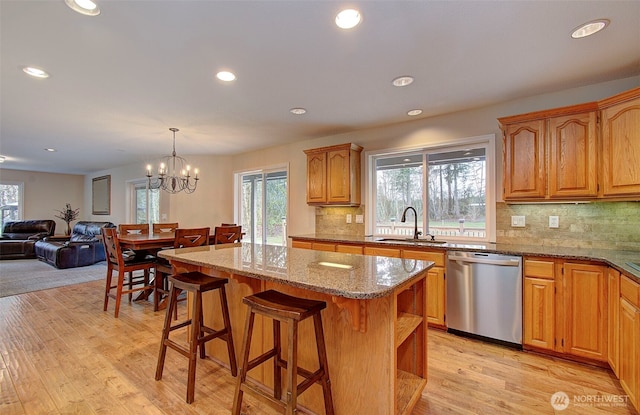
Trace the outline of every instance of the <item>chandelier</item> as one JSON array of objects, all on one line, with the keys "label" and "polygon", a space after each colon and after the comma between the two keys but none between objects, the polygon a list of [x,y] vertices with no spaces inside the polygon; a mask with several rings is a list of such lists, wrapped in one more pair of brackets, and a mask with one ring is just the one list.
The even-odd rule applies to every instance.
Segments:
[{"label": "chandelier", "polygon": [[150,189],[161,189],[173,194],[183,191],[190,194],[196,190],[198,179],[198,169],[194,169],[194,176],[191,176],[191,168],[184,158],[176,155],[175,144],[175,133],[180,130],[177,128],[169,128],[173,133],[173,150],[172,154],[162,158],[158,170],[157,178],[152,176],[152,166],[147,164],[147,171],[148,185]]}]

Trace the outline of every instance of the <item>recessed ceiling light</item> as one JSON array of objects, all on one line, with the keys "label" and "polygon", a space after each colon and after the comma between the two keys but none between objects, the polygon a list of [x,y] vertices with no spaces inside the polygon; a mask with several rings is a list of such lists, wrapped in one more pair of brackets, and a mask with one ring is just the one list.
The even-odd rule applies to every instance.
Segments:
[{"label": "recessed ceiling light", "polygon": [[610,22],[608,19],[599,19],[592,21],[588,22],[574,29],[571,34],[571,37],[575,39],[583,38],[594,34],[604,29]]},{"label": "recessed ceiling light", "polygon": [[361,16],[358,10],[351,9],[345,9],[337,14],[336,19],[335,17],[335,22],[337,26],[343,29],[350,29],[358,25],[361,21]]},{"label": "recessed ceiling light", "polygon": [[407,115],[412,116],[416,116],[422,114],[423,111],[420,109],[414,109],[407,112]]},{"label": "recessed ceiling light", "polygon": [[90,0],[65,0],[65,4],[73,10],[84,15],[92,16],[96,16],[100,14],[100,9],[97,4]]},{"label": "recessed ceiling light", "polygon": [[21,68],[23,72],[33,77],[44,79],[49,77],[50,76],[47,72],[42,69],[35,67],[30,66],[26,66]]},{"label": "recessed ceiling light", "polygon": [[414,80],[414,78],[410,76],[402,76],[395,78],[392,82],[393,85],[397,87],[403,87],[411,84]]},{"label": "recessed ceiling light", "polygon": [[234,73],[227,71],[221,71],[216,74],[217,78],[222,81],[226,82],[230,82],[236,80],[236,76]]},{"label": "recessed ceiling light", "polygon": [[290,112],[293,114],[298,115],[302,115],[306,113],[308,111],[304,108],[299,107],[295,108],[290,109]]},{"label": "recessed ceiling light", "polygon": [[56,152],[57,150],[53,148],[45,148],[44,150],[48,152]]}]

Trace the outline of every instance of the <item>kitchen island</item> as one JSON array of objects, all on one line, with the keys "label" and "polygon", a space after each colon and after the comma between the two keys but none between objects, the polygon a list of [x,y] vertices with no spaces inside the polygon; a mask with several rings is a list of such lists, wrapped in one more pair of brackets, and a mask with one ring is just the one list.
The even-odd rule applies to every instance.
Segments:
[{"label": "kitchen island", "polygon": [[[336,414],[409,414],[421,395],[427,381],[426,274],[434,263],[427,261],[315,251],[277,246],[242,243],[160,251],[159,255],[171,261],[176,271],[200,271],[209,275],[228,278],[227,290],[236,354],[240,355],[246,310],[241,298],[261,291],[273,289],[295,296],[325,301],[328,307],[322,312],[330,375]],[[301,367],[315,371],[317,363],[313,325],[308,321],[300,324],[298,360]],[[254,337],[250,358],[257,356],[272,345],[271,322],[257,317],[254,327]],[[320,385],[312,385],[298,400],[300,409],[312,413],[325,413]],[[221,327],[219,304],[214,293],[204,293],[203,298],[205,323],[214,327]],[[248,373],[250,378],[271,387],[273,378],[272,365],[262,365]],[[227,366],[228,360],[225,343],[213,341],[207,344],[207,354]],[[285,351],[286,336],[281,339]]]}]

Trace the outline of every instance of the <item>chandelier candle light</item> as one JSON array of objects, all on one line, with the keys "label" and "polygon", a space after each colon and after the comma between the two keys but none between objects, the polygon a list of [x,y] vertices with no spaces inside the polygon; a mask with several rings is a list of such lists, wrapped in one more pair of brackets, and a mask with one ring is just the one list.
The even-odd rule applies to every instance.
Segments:
[{"label": "chandelier candle light", "polygon": [[191,176],[191,167],[184,158],[176,155],[175,146],[175,133],[180,130],[177,128],[169,128],[173,133],[173,150],[172,155],[163,157],[158,170],[158,177],[152,178],[152,165],[147,165],[147,172],[148,184],[150,189],[161,189],[173,194],[183,191],[190,194],[196,190],[198,179],[198,169],[194,169],[194,177]]}]

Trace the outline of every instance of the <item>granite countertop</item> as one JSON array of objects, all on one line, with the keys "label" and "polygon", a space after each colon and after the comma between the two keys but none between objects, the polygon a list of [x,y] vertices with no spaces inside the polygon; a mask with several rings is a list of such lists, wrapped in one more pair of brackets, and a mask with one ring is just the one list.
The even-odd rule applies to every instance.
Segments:
[{"label": "granite countertop", "polygon": [[246,243],[224,245],[212,245],[200,247],[162,250],[157,255],[167,259],[210,268],[238,275],[270,281],[310,290],[347,298],[360,299],[380,298],[393,293],[398,286],[418,278],[424,272],[435,264],[429,261],[411,260],[378,256],[368,256],[288,248],[282,246],[262,245]]},{"label": "granite countertop", "polygon": [[309,234],[292,236],[290,238],[302,241],[365,244],[371,246],[379,246],[401,248],[409,248],[422,247],[430,250],[486,252],[513,255],[522,255],[579,260],[599,261],[609,265],[640,283],[640,271],[631,267],[627,263],[632,262],[640,264],[640,252],[636,251],[578,248],[551,246],[542,246],[522,244],[497,244],[493,243],[479,244],[450,243],[438,244],[431,244],[426,240],[422,240],[418,243],[409,241],[380,241],[381,237],[319,234]]}]

